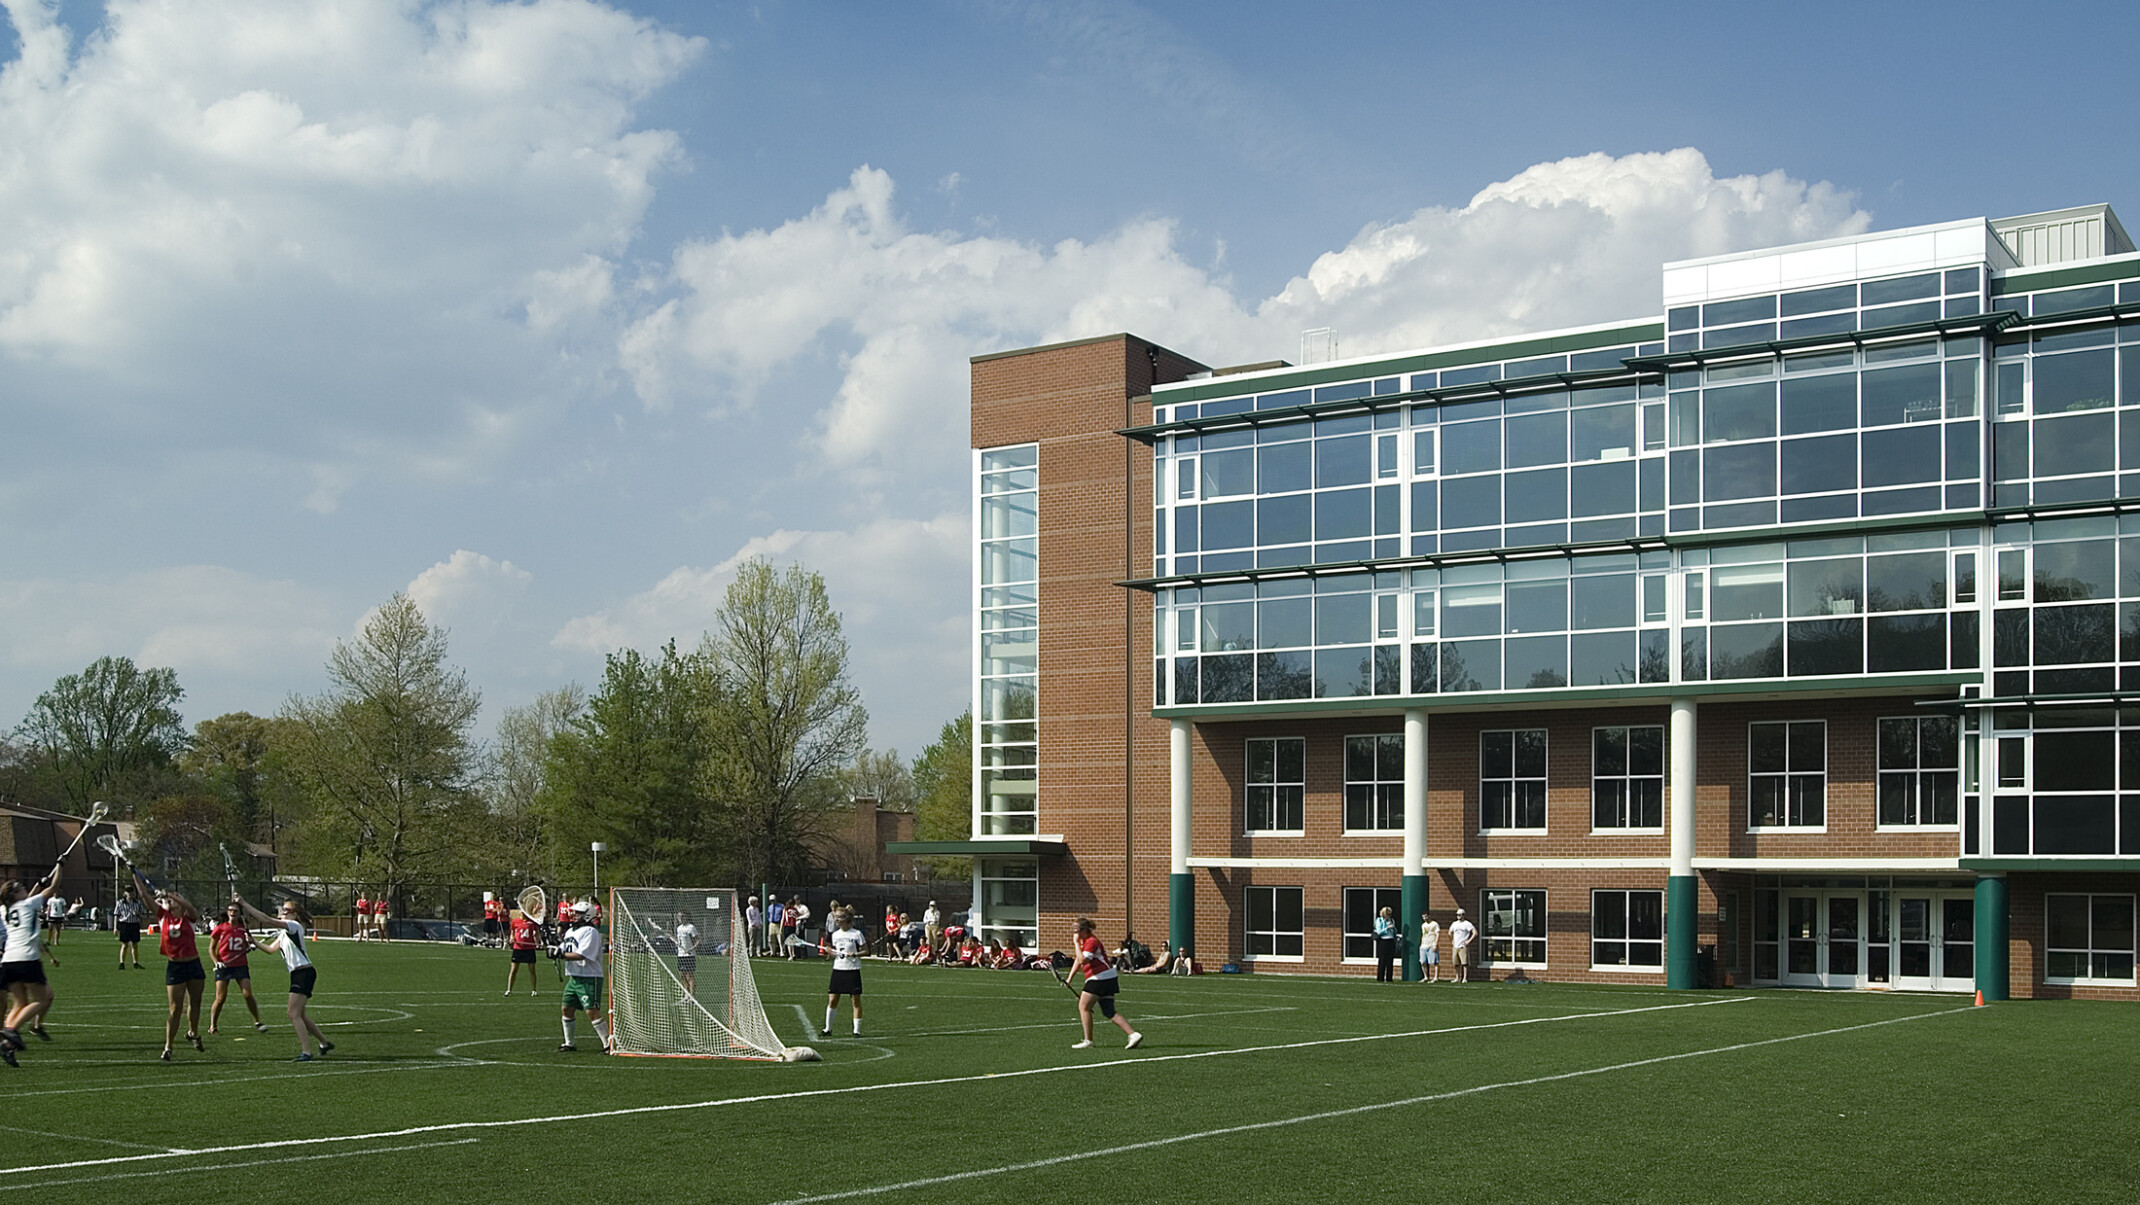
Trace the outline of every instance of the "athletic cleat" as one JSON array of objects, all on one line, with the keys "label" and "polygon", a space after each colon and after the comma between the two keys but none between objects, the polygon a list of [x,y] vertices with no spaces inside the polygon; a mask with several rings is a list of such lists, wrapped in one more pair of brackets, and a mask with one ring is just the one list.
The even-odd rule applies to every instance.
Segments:
[{"label": "athletic cleat", "polygon": [[187,1034],[187,1039],[196,1050],[204,1052],[205,1048],[201,1037],[197,1032]]},{"label": "athletic cleat", "polygon": [[1072,1049],[1077,1050],[1087,1049],[1091,1048],[1093,1044],[1091,1040],[1087,1039],[1073,1044]]},{"label": "athletic cleat", "polygon": [[10,1067],[19,1067],[19,1063],[13,1048],[0,1043],[0,1061],[4,1061]]},{"label": "athletic cleat", "polygon": [[302,1052],[294,1058],[293,1061],[302,1063],[315,1061],[315,1056],[309,1052]]},{"label": "athletic cleat", "polygon": [[257,1032],[266,1033],[268,1028],[264,1023],[255,1021],[254,1026]]},{"label": "athletic cleat", "polygon": [[1132,1032],[1129,1036],[1126,1043],[1125,1049],[1134,1049],[1138,1047],[1143,1040],[1143,1035],[1139,1032]]},{"label": "athletic cleat", "polygon": [[165,1048],[160,1055],[160,1061],[168,1063],[173,1061],[173,1051],[169,1048]]},{"label": "athletic cleat", "polygon": [[577,1048],[573,1043],[568,1042],[559,1044],[558,1051],[561,1053],[576,1052]]},{"label": "athletic cleat", "polygon": [[30,1032],[40,1040],[49,1043],[52,1039],[45,1029],[40,1025],[32,1027]]},{"label": "athletic cleat", "polygon": [[336,1048],[334,1043],[321,1038],[319,1045],[319,1053],[323,1055],[334,1050]]},{"label": "athletic cleat", "polygon": [[0,1048],[22,1049],[25,1045],[16,1029],[12,1028],[0,1028]]}]

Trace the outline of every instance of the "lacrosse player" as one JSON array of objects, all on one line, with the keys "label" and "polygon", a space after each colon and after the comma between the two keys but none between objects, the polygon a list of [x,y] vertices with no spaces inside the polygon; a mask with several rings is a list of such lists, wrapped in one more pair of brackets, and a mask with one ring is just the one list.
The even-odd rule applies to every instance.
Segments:
[{"label": "lacrosse player", "polygon": [[314,1062],[312,1043],[316,1041],[319,1053],[323,1055],[335,1048],[308,1014],[308,1004],[316,989],[317,970],[309,957],[304,938],[307,918],[295,900],[283,900],[275,917],[265,914],[234,893],[233,905],[264,928],[278,930],[275,940],[255,943],[258,949],[279,951],[284,958],[290,975],[289,993],[286,1009],[299,1043],[299,1051],[294,1062]]},{"label": "lacrosse player", "polygon": [[0,909],[4,909],[6,939],[4,951],[0,951],[0,987],[4,987],[7,1003],[4,1017],[0,1017],[0,1059],[17,1066],[16,1052],[24,1046],[19,1030],[26,1025],[35,1036],[49,1041],[41,1021],[54,998],[42,965],[42,933],[47,901],[57,890],[61,872],[57,865],[49,875],[33,889],[14,879],[0,885]]},{"label": "lacrosse player", "polygon": [[573,909],[573,923],[557,946],[556,957],[564,963],[565,983],[562,1008],[564,1042],[559,1047],[560,1052],[575,1052],[576,1013],[582,1009],[586,1011],[606,1053],[611,1051],[612,1039],[601,1013],[605,975],[605,944],[600,930],[592,924],[593,904],[582,902]]},{"label": "lacrosse player", "polygon": [[1127,1019],[1117,1014],[1114,998],[1118,989],[1117,973],[1106,956],[1103,945],[1095,935],[1092,920],[1080,916],[1075,923],[1076,960],[1070,972],[1072,976],[1082,971],[1086,978],[1077,1002],[1083,1039],[1073,1045],[1073,1049],[1087,1049],[1093,1045],[1092,1007],[1097,1003],[1103,1015],[1127,1035],[1126,1048],[1134,1049],[1142,1042],[1142,1035],[1133,1029]]},{"label": "lacrosse player", "polygon": [[211,928],[211,947],[216,987],[210,1013],[208,1034],[219,1033],[219,1018],[226,1001],[230,983],[236,982],[245,1006],[251,1014],[256,1031],[265,1032],[251,983],[248,955],[253,946],[252,938],[244,923],[244,915],[238,902],[226,906],[223,918]]},{"label": "lacrosse player", "polygon": [[866,934],[853,927],[853,914],[844,910],[835,914],[836,929],[830,937],[833,961],[823,1031],[829,1034],[833,1024],[837,1003],[841,995],[847,995],[851,1003],[852,1034],[857,1037],[861,1036],[862,983],[861,978],[861,957],[868,944]]}]

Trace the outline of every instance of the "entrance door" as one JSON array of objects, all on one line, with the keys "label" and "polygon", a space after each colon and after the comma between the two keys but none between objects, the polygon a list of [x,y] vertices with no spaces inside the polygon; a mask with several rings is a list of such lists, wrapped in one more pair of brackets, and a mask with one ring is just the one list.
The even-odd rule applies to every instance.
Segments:
[{"label": "entrance door", "polygon": [[1859,987],[1864,972],[1863,925],[1864,897],[1862,893],[1842,894],[1795,894],[1786,896],[1786,947],[1782,981],[1788,985],[1845,988]]},{"label": "entrance door", "polygon": [[1974,902],[1971,896],[1897,894],[1897,974],[1894,987],[1904,990],[1943,991],[1969,991],[1973,989],[1974,961]]}]

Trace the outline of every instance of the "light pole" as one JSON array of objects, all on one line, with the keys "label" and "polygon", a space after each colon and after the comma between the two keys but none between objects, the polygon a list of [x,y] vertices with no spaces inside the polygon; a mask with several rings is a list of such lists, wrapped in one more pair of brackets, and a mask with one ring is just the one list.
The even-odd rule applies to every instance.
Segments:
[{"label": "light pole", "polygon": [[593,868],[594,890],[595,895],[599,898],[599,856],[606,848],[603,842],[596,841],[591,843],[591,852],[593,856]]}]

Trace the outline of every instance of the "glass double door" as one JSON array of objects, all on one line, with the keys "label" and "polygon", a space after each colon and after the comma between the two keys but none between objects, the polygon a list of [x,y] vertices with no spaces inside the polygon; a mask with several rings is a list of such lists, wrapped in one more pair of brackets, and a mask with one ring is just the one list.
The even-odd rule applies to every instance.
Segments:
[{"label": "glass double door", "polygon": [[1905,990],[1946,991],[1972,991],[1974,968],[1974,901],[1971,896],[1916,893],[1900,890],[1894,892],[1894,988]]},{"label": "glass double door", "polygon": [[1784,934],[1781,982],[1790,986],[1852,988],[1862,985],[1865,972],[1865,893],[1787,892],[1784,897]]}]

